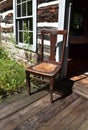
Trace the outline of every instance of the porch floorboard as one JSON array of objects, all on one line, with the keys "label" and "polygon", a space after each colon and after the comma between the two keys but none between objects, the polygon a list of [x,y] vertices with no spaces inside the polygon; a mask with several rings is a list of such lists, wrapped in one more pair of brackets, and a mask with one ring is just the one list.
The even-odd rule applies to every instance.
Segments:
[{"label": "porch floorboard", "polygon": [[1,105],[0,110],[0,130],[50,130],[59,130],[57,129],[64,130],[87,130],[88,128],[88,100],[85,98],[73,92],[70,94],[66,96],[67,95],[63,95],[54,93],[54,99],[58,99],[52,105],[50,102],[50,96],[48,91],[43,90],[30,96],[27,95],[27,94],[21,97],[17,100],[18,99],[9,102],[8,104]]}]

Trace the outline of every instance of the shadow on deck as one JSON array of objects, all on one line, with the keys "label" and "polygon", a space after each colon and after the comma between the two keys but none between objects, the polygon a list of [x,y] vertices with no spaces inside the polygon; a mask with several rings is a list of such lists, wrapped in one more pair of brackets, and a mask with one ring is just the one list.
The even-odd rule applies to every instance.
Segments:
[{"label": "shadow on deck", "polygon": [[68,63],[68,72],[67,74],[68,78],[74,82],[73,89],[74,92],[78,94],[87,98],[88,100],[88,44],[80,44],[78,45],[72,45],[68,48],[70,48],[69,59],[70,59]]}]

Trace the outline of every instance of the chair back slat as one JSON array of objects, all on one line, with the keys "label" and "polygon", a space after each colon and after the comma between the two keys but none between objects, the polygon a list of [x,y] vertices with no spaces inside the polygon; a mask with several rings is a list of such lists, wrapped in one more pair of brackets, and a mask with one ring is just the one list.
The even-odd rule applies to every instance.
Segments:
[{"label": "chair back slat", "polygon": [[41,54],[40,58],[41,56],[41,61],[43,61],[44,53],[44,35],[49,34],[50,36],[50,55],[49,60],[55,61],[56,51],[57,35],[58,36],[59,35],[63,35],[62,48],[62,52],[61,56],[60,61],[63,62],[64,55],[66,43],[67,31],[65,30],[53,30],[43,29],[45,30],[41,30]]}]

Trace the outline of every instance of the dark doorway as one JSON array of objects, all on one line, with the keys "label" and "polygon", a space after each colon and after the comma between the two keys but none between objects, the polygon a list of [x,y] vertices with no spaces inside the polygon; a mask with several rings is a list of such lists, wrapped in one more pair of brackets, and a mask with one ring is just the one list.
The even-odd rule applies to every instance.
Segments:
[{"label": "dark doorway", "polygon": [[73,0],[72,3],[71,20],[70,28],[69,45],[69,60],[70,58],[68,65],[68,75],[72,76],[76,75],[80,75],[78,74],[88,72],[88,7],[87,0]]},{"label": "dark doorway", "polygon": [[72,8],[71,23],[71,28],[70,32],[71,30],[71,35],[77,35],[75,36],[82,35],[87,35],[88,37],[88,7],[87,0],[81,0],[83,1],[79,0],[73,0],[72,3]]}]

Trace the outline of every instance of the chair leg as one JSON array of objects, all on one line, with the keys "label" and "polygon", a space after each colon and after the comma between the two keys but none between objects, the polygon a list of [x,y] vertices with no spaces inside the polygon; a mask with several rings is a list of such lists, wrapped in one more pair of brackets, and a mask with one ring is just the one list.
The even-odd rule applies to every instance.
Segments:
[{"label": "chair leg", "polygon": [[54,78],[50,78],[50,101],[52,104],[53,100],[53,90],[54,82]]},{"label": "chair leg", "polygon": [[30,95],[31,91],[30,80],[30,73],[29,75],[28,71],[26,71],[26,83],[29,95]]}]

